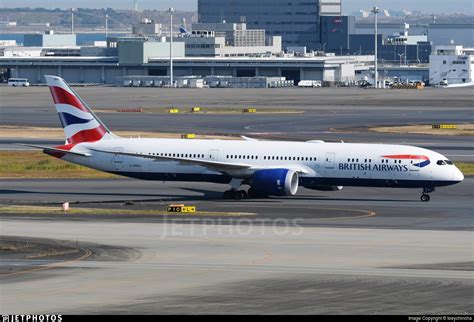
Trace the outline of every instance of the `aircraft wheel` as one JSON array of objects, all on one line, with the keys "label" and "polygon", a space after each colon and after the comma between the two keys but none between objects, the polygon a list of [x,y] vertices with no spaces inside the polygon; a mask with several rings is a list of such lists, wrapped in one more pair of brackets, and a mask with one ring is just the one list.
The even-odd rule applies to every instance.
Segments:
[{"label": "aircraft wheel", "polygon": [[424,202],[429,202],[430,200],[430,196],[426,194],[423,194],[421,197],[421,201]]},{"label": "aircraft wheel", "polygon": [[233,199],[234,197],[234,191],[232,190],[228,190],[224,192],[223,197],[225,199]]},{"label": "aircraft wheel", "polygon": [[234,195],[234,199],[237,200],[241,200],[245,198],[247,194],[246,193],[245,191],[239,190],[240,191],[235,191]]},{"label": "aircraft wheel", "polygon": [[257,196],[257,195],[254,189],[252,188],[251,187],[248,191],[248,198],[256,198]]}]

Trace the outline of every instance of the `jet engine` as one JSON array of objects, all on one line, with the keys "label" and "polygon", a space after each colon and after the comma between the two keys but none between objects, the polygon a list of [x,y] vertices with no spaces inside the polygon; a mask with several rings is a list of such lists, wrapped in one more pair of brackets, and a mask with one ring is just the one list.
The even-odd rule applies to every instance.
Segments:
[{"label": "jet engine", "polygon": [[266,170],[259,170],[254,173],[250,181],[251,189],[253,193],[257,195],[276,196],[292,196],[297,193],[299,182],[299,176],[297,172],[287,169],[270,169]]}]

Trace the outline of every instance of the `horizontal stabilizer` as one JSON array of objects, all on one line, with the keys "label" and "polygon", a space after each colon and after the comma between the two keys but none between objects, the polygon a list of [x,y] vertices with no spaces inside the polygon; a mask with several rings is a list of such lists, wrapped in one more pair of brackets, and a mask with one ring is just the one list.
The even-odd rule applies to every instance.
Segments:
[{"label": "horizontal stabilizer", "polygon": [[67,150],[51,147],[41,146],[37,145],[21,144],[20,145],[34,148],[41,149],[46,151],[62,153],[76,155],[88,157],[92,156],[90,155],[92,154],[77,152]]}]

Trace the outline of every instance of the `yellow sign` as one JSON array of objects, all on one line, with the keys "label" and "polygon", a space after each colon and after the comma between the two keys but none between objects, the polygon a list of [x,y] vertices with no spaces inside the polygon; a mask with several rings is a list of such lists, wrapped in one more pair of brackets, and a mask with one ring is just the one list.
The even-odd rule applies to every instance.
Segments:
[{"label": "yellow sign", "polygon": [[244,109],[243,112],[244,113],[255,113],[258,111],[254,108],[246,108],[248,109]]},{"label": "yellow sign", "polygon": [[172,114],[174,114],[179,113],[179,109],[175,108],[171,109],[169,109],[169,113]]},{"label": "yellow sign", "polygon": [[433,127],[431,128],[436,129],[457,129],[457,125],[453,124],[435,124],[431,126]]},{"label": "yellow sign", "polygon": [[192,110],[192,112],[200,112],[201,110],[201,108],[199,107],[193,107]]},{"label": "yellow sign", "polygon": [[194,139],[196,138],[196,134],[182,134],[181,137],[183,139]]},{"label": "yellow sign", "polygon": [[167,207],[167,212],[172,213],[195,213],[196,211],[196,207],[194,206],[176,205],[170,205],[168,206]]}]

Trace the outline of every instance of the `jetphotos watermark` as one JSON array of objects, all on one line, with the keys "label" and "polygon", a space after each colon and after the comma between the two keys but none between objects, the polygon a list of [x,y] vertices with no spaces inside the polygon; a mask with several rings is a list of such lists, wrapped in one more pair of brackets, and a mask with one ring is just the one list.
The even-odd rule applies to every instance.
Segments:
[{"label": "jetphotos watermark", "polygon": [[243,218],[233,219],[216,218],[214,219],[205,219],[193,221],[168,220],[163,222],[162,228],[159,232],[161,239],[185,236],[208,236],[212,235],[217,236],[256,236],[260,235],[291,236],[301,236],[304,232],[303,224],[304,220],[300,218],[290,219],[281,218],[273,219],[257,219]]},{"label": "jetphotos watermark", "polygon": [[61,322],[63,319],[62,315],[8,315],[4,314],[6,315],[2,315],[2,322]]}]

